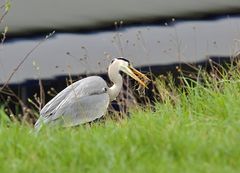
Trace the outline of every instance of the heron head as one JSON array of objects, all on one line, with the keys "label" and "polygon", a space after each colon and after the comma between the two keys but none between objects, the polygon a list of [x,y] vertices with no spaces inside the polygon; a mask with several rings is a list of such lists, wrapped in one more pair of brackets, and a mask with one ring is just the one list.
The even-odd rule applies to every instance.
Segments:
[{"label": "heron head", "polygon": [[114,66],[115,69],[116,67],[118,71],[121,71],[125,73],[134,79],[138,82],[145,87],[147,87],[146,83],[151,80],[147,77],[147,76],[143,74],[139,71],[134,68],[127,59],[121,57],[113,59],[110,66]]}]

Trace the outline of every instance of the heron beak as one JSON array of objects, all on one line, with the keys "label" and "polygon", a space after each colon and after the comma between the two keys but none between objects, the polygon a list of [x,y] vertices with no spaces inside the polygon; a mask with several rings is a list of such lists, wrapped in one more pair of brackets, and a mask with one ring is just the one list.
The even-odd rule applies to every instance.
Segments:
[{"label": "heron beak", "polygon": [[143,74],[131,66],[129,66],[124,69],[127,69],[123,71],[142,85],[147,88],[147,84],[150,80],[147,76]]}]

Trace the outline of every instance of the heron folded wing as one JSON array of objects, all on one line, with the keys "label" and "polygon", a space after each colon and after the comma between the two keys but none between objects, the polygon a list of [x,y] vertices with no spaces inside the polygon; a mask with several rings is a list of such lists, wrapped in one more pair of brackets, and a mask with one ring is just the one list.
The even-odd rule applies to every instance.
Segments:
[{"label": "heron folded wing", "polygon": [[85,96],[99,93],[103,93],[104,90],[107,86],[106,82],[100,77],[98,76],[91,76],[78,81],[70,85],[63,90],[59,93],[43,107],[40,113],[41,116],[46,117],[50,116],[58,109],[59,105],[63,104],[62,101],[63,103],[66,99],[70,99],[73,97],[80,97],[78,98]]},{"label": "heron folded wing", "polygon": [[106,111],[107,107],[109,103],[109,97],[106,90],[107,86],[106,82],[102,78],[98,76],[92,76],[83,79],[74,83],[66,88],[55,96],[52,100],[47,103],[40,112],[40,119],[36,122],[35,127],[38,127],[40,123],[45,123],[52,124],[61,122],[65,121],[70,123],[67,124],[77,124],[83,122],[87,122],[95,119],[103,115]]},{"label": "heron folded wing", "polygon": [[50,124],[65,126],[65,127],[70,126],[74,126],[80,124],[87,123],[85,122],[90,122],[104,115],[106,112],[110,101],[109,96],[107,93],[102,93],[100,94],[96,94],[88,96],[86,96],[76,99],[69,100],[69,101],[64,103],[61,107],[58,108],[54,115],[51,116],[51,120]]}]

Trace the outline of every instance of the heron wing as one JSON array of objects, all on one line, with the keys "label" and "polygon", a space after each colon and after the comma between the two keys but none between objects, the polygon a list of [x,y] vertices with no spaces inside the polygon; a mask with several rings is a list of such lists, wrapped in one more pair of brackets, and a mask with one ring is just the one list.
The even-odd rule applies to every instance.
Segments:
[{"label": "heron wing", "polygon": [[70,85],[62,91],[56,95],[53,99],[46,104],[40,112],[40,117],[35,126],[36,127],[40,125],[40,121],[44,123],[63,124],[66,126],[76,125],[82,123],[91,121],[104,115],[106,111],[109,104],[109,96],[106,91],[107,85],[105,81],[101,77],[97,76],[91,76],[78,81]]},{"label": "heron wing", "polygon": [[62,105],[51,118],[51,123],[55,125],[55,124],[63,126],[73,126],[84,123],[93,121],[94,120],[101,117],[102,116],[106,113],[108,105],[109,105],[109,97],[107,93],[102,93],[100,94],[96,94],[88,96],[81,97],[80,99],[73,99]]}]

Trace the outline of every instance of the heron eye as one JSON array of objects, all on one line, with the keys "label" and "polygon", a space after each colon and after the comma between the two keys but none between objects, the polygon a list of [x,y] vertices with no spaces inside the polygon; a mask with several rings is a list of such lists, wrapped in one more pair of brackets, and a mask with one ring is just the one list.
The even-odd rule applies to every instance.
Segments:
[{"label": "heron eye", "polygon": [[115,59],[114,58],[111,62],[111,65],[113,63]]}]

